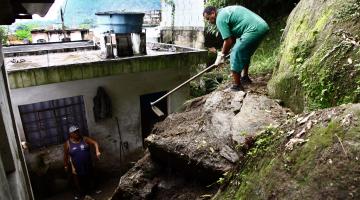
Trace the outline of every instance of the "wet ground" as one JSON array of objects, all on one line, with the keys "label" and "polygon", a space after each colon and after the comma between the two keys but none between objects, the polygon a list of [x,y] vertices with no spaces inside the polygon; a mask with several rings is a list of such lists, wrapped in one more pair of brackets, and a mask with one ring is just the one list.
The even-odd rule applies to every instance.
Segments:
[{"label": "wet ground", "polygon": [[[118,184],[119,180],[119,178],[106,178],[100,182],[98,189],[102,191],[100,194],[92,194],[90,195],[93,199],[98,200],[105,200],[109,199],[112,195]],[[56,194],[54,196],[44,199],[47,200],[70,200],[74,199],[73,190],[72,192],[69,188],[68,190],[62,193]]]}]

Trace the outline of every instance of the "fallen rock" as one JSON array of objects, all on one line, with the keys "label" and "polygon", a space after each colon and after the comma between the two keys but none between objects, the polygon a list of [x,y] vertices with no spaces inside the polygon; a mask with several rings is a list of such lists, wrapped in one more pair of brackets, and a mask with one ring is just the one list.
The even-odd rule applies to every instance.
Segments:
[{"label": "fallen rock", "polygon": [[170,199],[174,200],[203,199],[210,199],[216,191],[217,187],[215,187],[198,183],[194,178],[185,176],[176,172],[169,168],[164,167],[157,164],[151,158],[150,154],[147,152],[143,158],[136,163],[134,167],[121,177],[118,187],[112,196],[111,200],[142,200],[146,199],[159,200]]},{"label": "fallen rock", "polygon": [[153,159],[159,162],[178,170],[201,177],[206,181],[210,182],[215,181],[226,172],[233,168],[240,159],[242,159],[244,153],[237,150],[237,146],[244,146],[246,136],[254,136],[260,132],[263,128],[267,127],[271,124],[276,126],[285,118],[286,114],[283,108],[279,106],[277,102],[266,97],[242,92],[216,91],[208,95],[197,99],[195,103],[189,102],[188,105],[196,105],[195,107],[187,106],[184,112],[172,114],[162,122],[156,125],[151,135],[145,141]]}]

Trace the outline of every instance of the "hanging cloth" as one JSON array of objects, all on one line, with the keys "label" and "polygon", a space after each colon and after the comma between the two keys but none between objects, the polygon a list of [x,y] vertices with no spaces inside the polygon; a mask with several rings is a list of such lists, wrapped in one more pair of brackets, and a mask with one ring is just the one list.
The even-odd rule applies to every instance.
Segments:
[{"label": "hanging cloth", "polygon": [[98,87],[96,96],[93,98],[94,104],[93,110],[94,114],[96,123],[97,122],[103,119],[110,118],[112,117],[112,106],[110,97],[107,94],[103,87]]}]

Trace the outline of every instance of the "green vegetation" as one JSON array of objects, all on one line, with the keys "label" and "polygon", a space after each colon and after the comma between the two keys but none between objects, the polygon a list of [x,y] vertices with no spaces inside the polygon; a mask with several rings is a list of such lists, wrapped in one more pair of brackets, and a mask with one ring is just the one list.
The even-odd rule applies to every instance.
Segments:
[{"label": "green vegetation", "polygon": [[[271,73],[278,61],[278,56],[280,45],[280,40],[282,33],[283,27],[284,29],[287,19],[283,18],[274,22],[270,22],[270,31],[264,39],[259,47],[256,51],[252,58],[251,65],[249,70],[251,75],[260,75],[264,74]],[[228,63],[227,65],[223,66],[203,75],[200,80],[196,80],[190,83],[190,87],[191,97],[196,97],[204,95],[209,93],[215,90],[219,87],[221,83],[227,82],[232,80],[231,77],[230,67]],[[208,53],[208,63],[213,63],[216,58],[216,54],[212,53]],[[199,73],[199,69],[193,69],[193,74]]]},{"label": "green vegetation", "polygon": [[345,2],[345,3],[339,12],[335,14],[335,19],[339,22],[345,22],[348,20],[355,19],[360,17],[360,0],[350,0],[352,1]]},{"label": "green vegetation", "polygon": [[2,45],[6,45],[7,44],[8,36],[8,28],[5,26],[0,26],[0,41]]},{"label": "green vegetation", "polygon": [[32,30],[38,27],[40,25],[36,24],[19,24],[16,29],[15,34],[15,35],[19,40],[23,40],[26,39],[31,42],[32,41],[31,30]]},{"label": "green vegetation", "polygon": [[[280,136],[282,132],[275,128],[270,126],[266,129],[257,137],[254,145],[247,154],[245,160],[239,164],[239,171],[236,173],[232,173],[233,176],[229,182],[229,186],[224,193],[220,194],[216,199],[230,199],[266,199],[259,194],[260,191],[252,191],[254,186],[255,187],[265,181],[266,176],[270,173],[276,161],[273,157],[276,156],[278,145],[281,144],[282,140]],[[272,184],[269,181],[268,184]]]},{"label": "green vegetation", "polygon": [[[358,190],[356,186],[360,180],[354,179],[354,172],[360,169],[358,162],[358,156],[360,137],[359,133],[360,129],[358,120],[350,127],[342,125],[341,120],[335,120],[328,123],[324,122],[314,127],[306,133],[305,138],[307,142],[301,145],[295,145],[293,150],[286,150],[285,145],[289,140],[285,133],[277,129],[266,130],[264,135],[259,137],[254,146],[248,153],[244,162],[240,164],[238,172],[233,174],[228,187],[221,193],[217,195],[216,199],[280,199],[324,199],[327,197],[331,197],[335,199],[353,198],[357,199],[359,197]],[[341,119],[347,114],[340,114],[339,119]],[[359,113],[354,116],[360,117]]]},{"label": "green vegetation", "polygon": [[271,21],[269,22],[270,30],[268,34],[264,39],[259,47],[256,51],[252,58],[251,63],[249,70],[250,70],[250,74],[254,75],[270,73],[278,63],[278,56],[280,45],[280,41],[283,31],[283,30],[286,25],[286,18],[280,18],[282,19]]},{"label": "green vegetation", "polygon": [[[303,13],[301,14],[292,16],[287,27],[285,37],[280,50],[280,63],[276,68],[272,79],[269,83],[269,92],[272,97],[282,99],[286,105],[296,112],[301,112],[305,109],[311,110],[330,107],[345,103],[358,102],[360,89],[358,85],[360,81],[360,70],[357,66],[360,58],[356,35],[358,31],[358,27],[351,23],[340,22],[339,19],[351,19],[356,20],[358,10],[356,5],[350,9],[349,5],[359,0],[349,0],[344,3],[339,4],[334,1],[322,7],[310,9],[305,6],[307,2],[304,2],[296,8]],[[287,78],[292,77],[292,86],[286,85],[291,81]],[[333,15],[335,8],[341,11]],[[310,18],[315,12],[317,17]]]}]

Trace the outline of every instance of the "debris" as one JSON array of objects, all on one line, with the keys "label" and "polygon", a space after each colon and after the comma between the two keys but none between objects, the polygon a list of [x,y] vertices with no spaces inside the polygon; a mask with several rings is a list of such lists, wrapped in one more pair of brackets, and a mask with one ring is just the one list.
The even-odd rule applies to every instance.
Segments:
[{"label": "debris", "polygon": [[294,137],[299,138],[304,134],[306,133],[306,128],[304,128]]},{"label": "debris", "polygon": [[287,137],[291,137],[295,131],[296,130],[292,130],[287,133]]},{"label": "debris", "polygon": [[88,195],[87,194],[84,198],[84,200],[95,200],[95,199]]},{"label": "debris", "polygon": [[352,114],[348,114],[348,116],[347,114],[341,122],[341,125],[344,126],[349,126],[351,123],[351,119],[352,121],[353,115]]},{"label": "debris", "polygon": [[306,129],[309,130],[310,130],[313,124],[312,125],[312,121],[309,121],[306,126]]},{"label": "debris", "polygon": [[345,156],[347,156],[347,153],[345,149],[341,140],[341,138],[339,138],[339,137],[336,133],[335,135],[337,138],[344,152]]},{"label": "debris", "polygon": [[311,112],[308,116],[304,117],[301,117],[297,119],[297,121],[299,124],[299,125],[303,124],[309,120],[309,118],[315,114],[314,110],[313,112]]},{"label": "debris", "polygon": [[204,199],[205,198],[211,198],[213,196],[210,194],[203,194],[205,195],[202,195],[199,197]]},{"label": "debris", "polygon": [[295,145],[306,143],[308,140],[309,139],[305,140],[300,138],[294,138],[290,139],[290,141],[285,145],[285,149],[288,151],[292,151]]},{"label": "debris", "polygon": [[220,154],[220,155],[229,161],[233,163],[236,163],[239,159],[239,157],[235,151],[228,146],[226,145],[221,149]]}]

